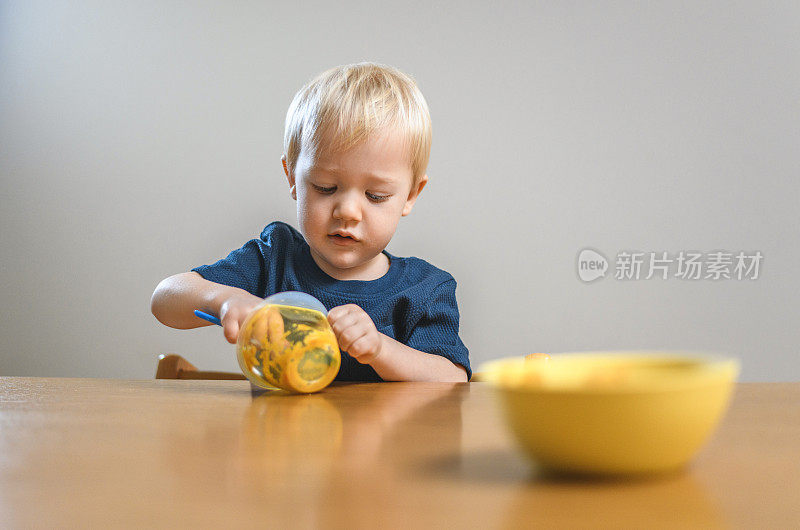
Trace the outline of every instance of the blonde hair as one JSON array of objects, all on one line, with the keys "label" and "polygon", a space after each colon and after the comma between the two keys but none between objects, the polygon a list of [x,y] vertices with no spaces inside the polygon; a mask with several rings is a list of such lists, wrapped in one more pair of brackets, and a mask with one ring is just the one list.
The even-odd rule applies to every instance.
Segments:
[{"label": "blonde hair", "polygon": [[[284,154],[290,172],[294,172],[301,149],[309,151],[315,159],[320,154],[345,151],[368,139],[374,133],[391,127],[404,133],[406,149],[409,154],[414,184],[424,175],[429,160],[432,132],[428,105],[412,77],[390,66],[367,62],[334,67],[320,74],[301,88],[296,94],[287,112],[284,137]],[[323,146],[323,137],[329,140]]]}]

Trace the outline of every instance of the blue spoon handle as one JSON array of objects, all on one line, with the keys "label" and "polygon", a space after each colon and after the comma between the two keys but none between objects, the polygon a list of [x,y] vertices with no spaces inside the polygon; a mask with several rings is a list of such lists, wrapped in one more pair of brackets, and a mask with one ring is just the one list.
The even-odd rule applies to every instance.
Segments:
[{"label": "blue spoon handle", "polygon": [[194,314],[198,317],[217,325],[222,326],[220,319],[215,316],[208,314],[198,310],[194,310]]}]

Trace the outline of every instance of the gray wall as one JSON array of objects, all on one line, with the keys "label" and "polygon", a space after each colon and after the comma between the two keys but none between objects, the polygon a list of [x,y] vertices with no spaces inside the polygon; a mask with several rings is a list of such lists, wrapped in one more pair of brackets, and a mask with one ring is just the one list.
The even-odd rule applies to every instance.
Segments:
[{"label": "gray wall", "polygon": [[[293,94],[310,77],[333,65],[368,60],[394,65],[415,76],[430,105],[435,129],[428,185],[411,217],[404,219],[389,249],[393,254],[422,256],[456,276],[464,339],[475,367],[489,358],[527,353],[621,348],[696,349],[728,352],[743,359],[743,380],[800,380],[798,308],[798,235],[800,115],[800,9],[797,3],[540,3],[536,5],[439,3],[332,3],[20,2],[0,3],[0,132],[2,287],[0,375],[152,378],[158,352],[180,352],[204,369],[237,370],[234,353],[217,326],[184,332],[161,326],[148,311],[151,293],[161,278],[218,259],[256,235],[270,220],[296,221],[280,164],[284,115]],[[613,261],[619,251],[761,251],[765,257],[757,281],[616,280],[612,275],[587,285],[576,277],[576,256],[583,247],[596,248]]]}]

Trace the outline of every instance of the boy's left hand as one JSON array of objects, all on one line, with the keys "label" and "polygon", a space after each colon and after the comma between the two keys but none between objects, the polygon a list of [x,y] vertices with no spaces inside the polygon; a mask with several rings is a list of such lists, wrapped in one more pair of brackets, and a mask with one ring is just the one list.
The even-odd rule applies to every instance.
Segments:
[{"label": "boy's left hand", "polygon": [[328,312],[328,320],[332,327],[340,348],[348,353],[362,364],[369,364],[377,358],[381,351],[383,343],[383,337],[378,331],[369,315],[360,307],[354,304],[349,304],[335,307]]}]

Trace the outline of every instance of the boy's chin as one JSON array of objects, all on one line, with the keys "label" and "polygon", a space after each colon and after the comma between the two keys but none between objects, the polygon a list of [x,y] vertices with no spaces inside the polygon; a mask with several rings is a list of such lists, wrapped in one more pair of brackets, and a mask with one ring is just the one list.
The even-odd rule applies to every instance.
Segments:
[{"label": "boy's chin", "polygon": [[339,270],[345,272],[349,269],[355,268],[364,263],[363,260],[359,260],[357,256],[342,255],[342,251],[336,253],[336,249],[314,249],[311,254],[319,265],[321,260],[327,268]]},{"label": "boy's chin", "polygon": [[344,259],[333,257],[326,257],[326,262],[328,266],[344,274],[352,273],[369,267],[369,263],[356,258],[350,259]]}]

